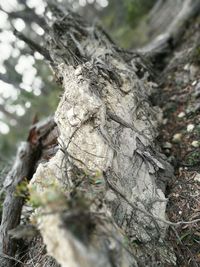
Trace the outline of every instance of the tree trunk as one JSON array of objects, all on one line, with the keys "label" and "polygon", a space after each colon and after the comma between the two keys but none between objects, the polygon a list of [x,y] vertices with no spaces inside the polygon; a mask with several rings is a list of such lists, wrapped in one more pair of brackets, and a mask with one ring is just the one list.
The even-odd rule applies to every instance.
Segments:
[{"label": "tree trunk", "polygon": [[177,0],[168,0],[166,1],[157,1],[150,13],[147,21],[148,25],[148,33],[150,37],[151,41],[147,45],[142,48],[138,49],[138,52],[146,56],[149,60],[154,61],[158,61],[162,60],[163,55],[169,54],[172,50],[177,44],[185,29],[185,27],[189,20],[199,13],[200,9],[200,0],[185,0],[181,1]]},{"label": "tree trunk", "polygon": [[[52,188],[46,188],[48,184],[56,184],[56,188],[65,187],[66,203],[60,205],[61,211],[55,214],[56,205],[48,204],[44,210],[45,216],[40,215],[40,222],[39,227],[48,251],[62,266],[134,266],[148,262],[149,254],[147,250],[156,247],[160,254],[164,254],[161,247],[167,226],[165,217],[166,199],[164,193],[166,182],[172,175],[172,169],[154,142],[157,135],[157,110],[150,105],[148,98],[152,88],[152,83],[147,80],[147,71],[142,79],[137,76],[142,67],[141,59],[137,57],[128,62],[103,32],[86,24],[79,16],[69,11],[63,11],[57,6],[52,6],[53,20],[49,41],[49,54],[52,59],[54,72],[61,82],[64,89],[63,95],[55,115],[55,120],[60,132],[59,140],[60,148],[54,157],[47,163],[39,165],[31,184],[38,187],[36,192],[43,191],[44,198]],[[124,246],[124,239],[128,239],[128,244]],[[52,232],[56,233],[52,240]],[[136,250],[141,250],[137,255]]]},{"label": "tree trunk", "polygon": [[[45,149],[49,149],[52,143],[48,139],[55,129],[42,136],[42,156],[33,164],[38,166],[30,182],[30,200],[32,204],[37,199],[38,208],[32,216],[36,221],[48,253],[63,267],[147,266],[152,266],[156,264],[173,266],[173,255],[164,239],[167,227],[171,223],[166,220],[165,215],[167,200],[165,196],[165,189],[167,181],[173,176],[173,170],[160,150],[156,143],[157,132],[160,110],[150,104],[149,97],[155,85],[149,78],[148,68],[140,56],[132,54],[127,58],[127,53],[116,46],[100,28],[87,25],[77,14],[65,9],[52,1],[48,1],[52,18],[49,24],[48,44],[44,51],[50,61],[55,75],[62,84],[64,92],[55,114],[56,129],[59,133],[59,138],[53,148],[59,144],[59,148],[45,156]],[[12,190],[12,197],[7,191],[7,198],[12,199],[4,202],[3,213],[7,213],[8,207],[14,208],[9,204],[17,201],[13,196],[16,186]],[[13,256],[13,251],[1,249],[1,253]],[[6,234],[19,223],[18,219],[16,223],[6,228]],[[28,176],[27,172],[13,178],[18,184],[18,178]],[[177,22],[173,22],[176,27],[168,33],[176,33]],[[5,220],[2,218],[1,231],[5,228]],[[20,205],[16,218],[20,218],[21,209]],[[3,266],[10,266],[5,257]],[[3,233],[0,239],[4,245]],[[39,47],[32,42],[32,47]],[[30,138],[34,140],[35,134]]]}]

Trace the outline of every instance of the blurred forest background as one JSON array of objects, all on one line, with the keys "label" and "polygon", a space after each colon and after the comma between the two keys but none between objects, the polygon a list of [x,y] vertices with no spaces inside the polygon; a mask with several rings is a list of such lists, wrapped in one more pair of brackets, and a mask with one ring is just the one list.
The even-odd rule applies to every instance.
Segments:
[{"label": "blurred forest background", "polygon": [[[56,83],[51,71],[40,53],[34,52],[21,40],[19,40],[13,32],[16,30],[23,34],[24,39],[27,37],[43,45],[43,35],[45,31],[45,23],[43,15],[45,11],[45,1],[41,0],[1,0],[0,7],[0,107],[0,170],[14,157],[17,146],[20,140],[26,140],[28,129],[35,118],[41,119],[52,114],[55,110],[63,90]],[[147,15],[154,4],[155,0],[72,0],[62,0],[65,5],[70,5],[88,20],[101,26],[110,34],[115,42],[124,48],[133,48],[142,46],[153,36],[152,32],[148,32],[148,27],[149,19]]]}]

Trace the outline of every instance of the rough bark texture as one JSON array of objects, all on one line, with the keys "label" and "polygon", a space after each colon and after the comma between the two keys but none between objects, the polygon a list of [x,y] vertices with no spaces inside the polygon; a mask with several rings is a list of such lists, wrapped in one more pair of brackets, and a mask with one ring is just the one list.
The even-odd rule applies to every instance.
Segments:
[{"label": "rough bark texture", "polygon": [[[63,267],[67,266],[74,267],[150,266],[154,263],[163,267],[167,262],[171,267],[174,261],[173,254],[168,248],[164,240],[168,223],[165,218],[165,212],[167,201],[165,197],[165,189],[167,181],[173,176],[173,169],[161,153],[156,143],[158,121],[161,115],[159,109],[152,107],[149,101],[149,97],[156,84],[150,81],[148,67],[140,56],[128,54],[118,48],[100,28],[88,25],[76,14],[69,10],[64,9],[53,1],[48,1],[52,18],[48,21],[49,31],[45,53],[57,78],[62,84],[64,91],[55,115],[56,126],[50,123],[51,132],[43,139],[39,133],[30,136],[31,140],[42,140],[42,152],[37,169],[30,184],[30,197],[33,202],[36,198],[40,206],[32,216],[32,220],[36,221],[48,253]],[[174,28],[166,34],[173,33],[177,36],[176,27],[182,19],[181,14],[169,28]],[[15,216],[17,223],[6,228],[6,231],[16,227],[19,222],[19,214]],[[18,178],[10,183],[15,185],[12,189],[12,202]],[[9,211],[5,199],[4,215]],[[6,219],[2,219],[1,232],[4,227]],[[191,1],[184,0],[185,4],[191,5]],[[182,14],[188,14],[188,10],[183,9]],[[6,251],[5,253],[12,257],[12,252]],[[19,177],[23,177],[29,175],[21,173]],[[55,140],[59,131],[59,139]],[[32,45],[36,50],[38,46]],[[194,1],[198,6],[199,1]],[[37,129],[42,129],[40,124]],[[10,198],[8,189],[7,197]],[[1,243],[3,239],[1,233]]]},{"label": "rough bark texture", "polygon": [[52,129],[54,123],[52,119],[49,119],[44,122],[39,123],[37,126],[35,125],[31,128],[27,142],[23,142],[19,147],[17,154],[16,159],[13,166],[11,170],[6,177],[3,186],[4,187],[5,199],[3,205],[3,211],[1,220],[0,233],[0,266],[9,267],[15,264],[14,258],[17,248],[17,244],[16,240],[9,235],[9,231],[17,227],[20,223],[22,208],[24,204],[27,193],[26,188],[27,183],[30,181],[36,168],[36,164],[41,155],[42,151],[44,147],[41,139],[45,137],[47,143],[48,138],[48,134]]},{"label": "rough bark texture", "polygon": [[[71,219],[80,236],[81,231],[85,232],[86,238],[78,238],[66,227],[58,228],[63,222],[62,214],[41,215],[39,227],[48,251],[62,266],[95,266],[113,266],[112,260],[117,266],[137,266],[137,256],[139,262],[146,262],[145,247],[154,247],[156,243],[162,243],[166,228],[165,217],[166,200],[164,193],[166,181],[173,175],[172,169],[155,144],[157,133],[158,110],[152,108],[148,100],[148,96],[151,92],[153,83],[148,82],[148,72],[140,79],[137,73],[142,69],[141,59],[137,57],[127,62],[123,58],[123,53],[119,53],[117,49],[101,31],[88,25],[78,16],[70,11],[64,11],[58,6],[52,6],[53,21],[49,38],[49,53],[54,63],[53,68],[64,89],[63,95],[55,115],[55,119],[60,133],[59,140],[60,148],[56,154],[48,163],[40,164],[31,183],[37,186],[37,192],[42,191],[45,197],[47,191],[53,184],[65,186],[66,193],[69,201],[71,197],[70,192],[75,191],[83,203],[88,202],[93,204],[80,206],[76,202],[76,198],[71,198],[78,210],[65,211],[67,207],[63,206],[63,215],[66,219],[65,224]],[[136,246],[140,253],[127,257],[126,249],[135,254],[132,244],[142,243]],[[126,237],[130,241],[124,250],[122,243]],[[50,204],[46,211],[52,213],[54,209]],[[93,223],[94,231],[86,231]],[[63,247],[68,248],[69,253],[64,253]],[[52,238],[52,232],[58,233]],[[82,220],[82,228],[78,220]],[[112,226],[114,221],[117,226]],[[102,213],[104,218],[100,218]],[[98,240],[93,237],[98,236]]]},{"label": "rough bark texture", "polygon": [[[11,171],[6,178],[4,184],[5,193],[6,195],[3,206],[3,211],[1,223],[0,234],[0,256],[1,254],[0,262],[0,266],[13,266],[13,260],[11,257],[15,256],[16,248],[16,242],[9,237],[8,231],[16,227],[20,222],[20,218],[22,209],[24,202],[24,198],[20,196],[20,192],[19,185],[26,181],[27,177],[31,177],[32,170],[32,166],[35,166],[35,153],[39,153],[27,142],[23,142],[19,148],[15,163]],[[3,258],[6,254],[9,258]]]}]

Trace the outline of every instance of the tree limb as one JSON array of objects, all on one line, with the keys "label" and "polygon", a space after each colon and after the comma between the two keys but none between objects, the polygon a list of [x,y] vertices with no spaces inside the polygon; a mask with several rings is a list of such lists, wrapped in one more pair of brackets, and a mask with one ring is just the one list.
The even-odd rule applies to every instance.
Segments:
[{"label": "tree limb", "polygon": [[15,228],[20,224],[20,220],[22,208],[24,204],[27,192],[24,192],[24,186],[22,192],[19,186],[23,183],[25,187],[31,179],[35,171],[35,167],[38,160],[40,158],[42,146],[42,139],[48,135],[54,124],[48,117],[48,119],[33,126],[30,131],[27,142],[23,142],[19,147],[15,161],[11,170],[6,177],[4,183],[5,199],[3,203],[3,209],[0,230],[0,266],[8,267],[12,267],[14,265],[13,258],[15,254],[17,247],[16,240],[11,238],[9,231]]},{"label": "tree limb", "polygon": [[[156,4],[152,12],[154,14],[155,20],[161,16],[162,20],[162,23],[165,27],[165,31],[155,37],[152,41],[142,48],[136,51],[149,59],[154,61],[162,55],[168,55],[171,49],[175,46],[179,40],[184,30],[185,25],[188,21],[190,19],[197,15],[200,10],[200,0],[191,0],[177,1],[169,0],[167,1],[159,1],[159,3],[156,2]],[[173,18],[169,20],[169,16],[171,15],[171,10],[174,10]],[[166,18],[166,22],[160,14],[164,12]],[[158,29],[160,26],[158,23]],[[156,16],[155,14],[156,11]]]},{"label": "tree limb", "polygon": [[27,43],[32,50],[35,51],[39,52],[40,54],[44,56],[44,58],[51,62],[52,60],[49,53],[47,49],[34,42],[34,41],[30,39],[20,32],[15,29],[13,33],[14,33],[14,35],[18,37],[20,39],[26,43]]}]

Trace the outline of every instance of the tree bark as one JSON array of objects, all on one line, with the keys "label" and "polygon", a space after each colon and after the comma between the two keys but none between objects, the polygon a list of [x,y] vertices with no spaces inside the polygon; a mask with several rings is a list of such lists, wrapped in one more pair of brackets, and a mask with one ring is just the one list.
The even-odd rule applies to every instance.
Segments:
[{"label": "tree bark", "polygon": [[[167,227],[169,223],[165,217],[165,212],[167,201],[165,197],[165,189],[167,181],[173,176],[173,170],[160,150],[156,143],[158,119],[161,112],[150,104],[149,97],[155,84],[149,80],[149,73],[142,59],[137,53],[127,59],[127,54],[118,48],[101,29],[92,27],[76,14],[49,0],[49,10],[52,16],[49,26],[48,44],[44,50],[57,78],[62,84],[64,92],[55,114],[56,129],[59,133],[55,151],[49,150],[50,156],[43,162],[45,150],[42,146],[42,155],[34,165],[38,165],[29,186],[31,199],[38,198],[41,207],[31,216],[36,218],[37,224],[48,252],[63,267],[145,266],[174,264],[173,254],[164,239]],[[8,205],[6,199],[3,209],[3,216],[1,230],[1,245],[4,241],[4,232],[16,226],[19,222],[19,217],[16,213],[17,222],[11,226],[5,225],[8,212],[13,209],[12,203],[18,203],[14,194],[16,186],[29,171],[25,168],[25,173],[19,173],[13,183],[7,185],[9,189],[7,193]],[[168,34],[177,36],[179,22],[188,18],[188,10],[183,9],[175,21],[169,28]],[[152,47],[142,51],[149,53],[156,51]],[[45,136],[42,143],[52,144]],[[6,241],[11,247],[12,241],[7,237]],[[14,255],[14,250],[6,252],[10,256]],[[22,200],[17,211],[21,213]],[[32,135],[30,140],[34,140],[35,134]],[[37,47],[31,41],[32,48]],[[27,158],[24,164],[28,167]],[[1,246],[2,254],[5,249]],[[188,5],[192,1],[185,1]]]},{"label": "tree bark", "polygon": [[[158,254],[164,254],[161,247],[167,226],[165,218],[166,199],[164,193],[166,182],[173,174],[172,169],[154,142],[157,135],[157,111],[149,103],[148,96],[152,88],[152,83],[147,81],[148,72],[140,79],[137,74],[142,68],[141,59],[136,56],[129,63],[124,60],[123,55],[103,32],[86,24],[80,17],[69,10],[65,11],[57,5],[51,5],[53,21],[49,38],[49,54],[53,62],[53,68],[56,75],[62,83],[64,92],[54,118],[60,131],[59,141],[60,148],[54,157],[45,165],[40,164],[30,184],[38,187],[36,191],[43,192],[43,199],[51,188],[46,186],[52,183],[64,187],[68,205],[63,204],[61,211],[56,212],[53,204],[46,205],[44,209],[45,217],[40,213],[39,227],[48,251],[62,266],[137,266],[148,262],[149,255],[147,250],[155,246]],[[71,228],[71,222],[78,233],[78,237]],[[123,243],[127,237],[128,243],[124,248]],[[52,240],[52,232],[56,233]],[[72,200],[73,208],[69,207]],[[64,253],[66,247],[69,253]],[[136,244],[134,249],[131,244]],[[136,250],[141,251],[137,255]]]},{"label": "tree bark", "polygon": [[11,170],[6,177],[3,186],[4,191],[5,195],[5,199],[3,203],[3,209],[1,221],[0,232],[0,266],[10,267],[16,264],[14,256],[17,249],[17,244],[16,240],[9,235],[9,231],[17,227],[20,223],[21,214],[24,203],[27,196],[27,185],[36,169],[36,164],[38,161],[44,148],[42,141],[43,137],[47,138],[49,132],[54,124],[54,122],[51,122],[49,119],[37,125],[35,125],[31,128],[27,142],[24,142],[19,146],[17,154],[16,159]]},{"label": "tree bark", "polygon": [[149,60],[154,61],[158,61],[158,56],[160,60],[163,55],[168,55],[177,44],[179,40],[185,29],[185,27],[189,20],[199,13],[200,9],[200,0],[185,0],[181,1],[177,0],[169,0],[167,1],[157,1],[155,5],[149,15],[148,22],[149,35],[151,40],[147,45],[142,48],[138,49],[138,52],[146,56]]}]

